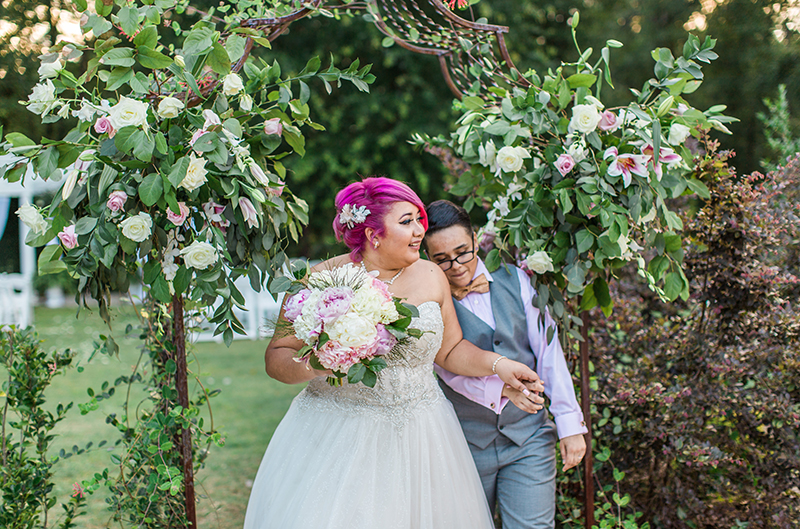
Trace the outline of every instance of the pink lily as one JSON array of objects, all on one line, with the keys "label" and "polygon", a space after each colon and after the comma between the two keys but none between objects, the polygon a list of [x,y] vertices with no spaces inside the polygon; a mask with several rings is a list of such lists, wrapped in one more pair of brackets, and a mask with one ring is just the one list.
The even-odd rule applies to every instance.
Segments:
[{"label": "pink lily", "polygon": [[605,159],[612,158],[607,171],[608,176],[623,176],[624,187],[628,187],[632,179],[632,173],[644,177],[648,177],[648,171],[646,165],[647,159],[645,155],[625,154],[619,154],[617,148],[612,146],[605,151],[603,157]]},{"label": "pink lily", "polygon": [[663,173],[661,166],[662,162],[668,165],[672,165],[678,163],[682,160],[681,156],[675,153],[673,149],[666,147],[660,147],[659,152],[659,161],[656,165],[654,162],[654,149],[652,144],[648,143],[642,147],[642,152],[648,159],[646,164],[652,167],[658,181],[661,180]]}]

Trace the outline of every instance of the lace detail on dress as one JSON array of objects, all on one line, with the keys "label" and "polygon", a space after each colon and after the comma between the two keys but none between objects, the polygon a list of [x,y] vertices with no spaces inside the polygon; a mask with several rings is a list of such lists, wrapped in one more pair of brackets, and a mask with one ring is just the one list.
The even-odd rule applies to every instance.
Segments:
[{"label": "lace detail on dress", "polygon": [[314,380],[297,396],[295,404],[301,408],[310,407],[319,410],[342,410],[352,414],[366,415],[377,420],[389,421],[399,428],[406,424],[409,418],[423,406],[427,406],[445,399],[435,379],[432,367],[436,354],[441,347],[443,326],[440,307],[434,300],[419,305],[419,318],[414,319],[412,326],[425,332],[419,340],[412,338],[402,345],[398,344],[386,357],[387,367],[378,373],[378,381],[373,389],[360,384],[332,387],[321,377]]}]

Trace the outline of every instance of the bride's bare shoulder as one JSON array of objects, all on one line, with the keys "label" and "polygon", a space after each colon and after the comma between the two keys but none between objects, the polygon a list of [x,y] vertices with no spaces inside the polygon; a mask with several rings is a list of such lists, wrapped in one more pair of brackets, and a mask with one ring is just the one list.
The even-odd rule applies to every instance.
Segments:
[{"label": "bride's bare shoulder", "polygon": [[412,265],[413,273],[413,280],[417,290],[426,291],[433,295],[432,297],[440,302],[445,292],[449,293],[448,285],[446,277],[439,266],[427,260],[421,259]]}]

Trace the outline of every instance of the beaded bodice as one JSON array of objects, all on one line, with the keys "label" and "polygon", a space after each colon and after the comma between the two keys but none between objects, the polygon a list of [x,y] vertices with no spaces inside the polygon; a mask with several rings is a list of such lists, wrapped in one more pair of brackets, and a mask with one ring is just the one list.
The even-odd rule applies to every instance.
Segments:
[{"label": "beaded bodice", "polygon": [[440,307],[436,301],[429,301],[418,305],[419,317],[412,321],[411,327],[425,331],[420,339],[410,338],[404,344],[399,344],[385,357],[388,365],[378,373],[378,379],[374,389],[361,384],[345,384],[340,387],[331,387],[323,377],[312,380],[296,400],[297,406],[312,406],[318,409],[333,408],[359,414],[369,415],[379,420],[388,420],[401,427],[415,409],[445,399],[435,379],[432,367],[435,357],[441,346],[442,340],[443,324]]}]

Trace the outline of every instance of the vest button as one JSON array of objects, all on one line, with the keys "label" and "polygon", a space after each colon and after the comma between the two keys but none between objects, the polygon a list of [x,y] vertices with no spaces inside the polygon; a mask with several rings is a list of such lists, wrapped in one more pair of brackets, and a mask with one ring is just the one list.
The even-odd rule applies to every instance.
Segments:
[{"label": "vest button", "polygon": [[501,430],[503,430],[505,426],[506,425],[500,425],[499,428]]},{"label": "vest button", "polygon": [[494,343],[494,345],[500,345],[501,343],[501,341],[499,340],[495,340]]}]

